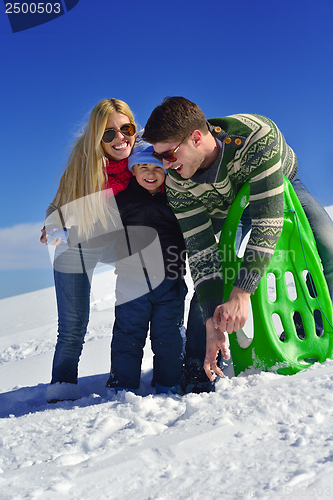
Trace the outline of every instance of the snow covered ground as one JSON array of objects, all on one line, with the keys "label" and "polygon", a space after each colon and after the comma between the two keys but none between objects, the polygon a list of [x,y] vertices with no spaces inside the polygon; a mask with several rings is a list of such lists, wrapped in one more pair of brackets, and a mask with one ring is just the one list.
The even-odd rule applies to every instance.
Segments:
[{"label": "snow covered ground", "polygon": [[148,393],[143,397],[128,393],[111,396],[105,387],[109,369],[110,337],[114,315],[113,275],[112,271],[95,275],[90,325],[79,367],[82,398],[75,402],[65,402],[49,405],[44,401],[49,380],[56,335],[57,315],[53,288],[0,300],[0,500],[40,499],[103,500],[114,499],[149,500],[175,499],[302,498],[333,498],[333,359],[313,366],[293,376],[282,376],[275,373],[251,372],[234,377],[231,364],[226,369],[226,377],[217,383],[217,392],[210,394],[175,396],[155,396],[150,386],[152,371],[152,355],[148,341],[145,352],[142,377]]}]

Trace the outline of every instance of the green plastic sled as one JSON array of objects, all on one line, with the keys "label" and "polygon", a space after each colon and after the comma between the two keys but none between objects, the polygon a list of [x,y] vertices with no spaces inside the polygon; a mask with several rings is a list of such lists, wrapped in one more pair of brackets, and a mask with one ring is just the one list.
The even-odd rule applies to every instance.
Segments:
[{"label": "green plastic sled", "polygon": [[[247,339],[247,347],[240,347],[245,344],[241,340],[247,338],[243,330],[229,336],[231,353],[236,376],[250,367],[267,371],[274,371],[286,375],[291,375],[317,362],[322,362],[333,357],[333,324],[332,305],[313,234],[303,209],[288,179],[284,178],[285,206],[283,231],[278,241],[274,255],[255,293],[251,297],[251,302],[253,317],[253,341]],[[230,210],[224,225],[219,247],[223,262],[224,288],[224,302],[229,298],[233,285],[234,277],[238,274],[242,259],[238,257],[235,251],[235,243],[237,228],[243,211],[249,200],[250,187],[247,182],[239,192]],[[305,339],[298,338],[293,317],[296,310],[300,314],[304,327]],[[323,336],[317,336],[314,315],[322,314],[324,332]],[[290,272],[293,276],[297,297],[289,296],[286,277],[290,278]],[[316,292],[310,293],[306,280],[307,271],[310,272]],[[277,322],[273,315],[279,316],[284,332],[284,338],[279,336],[276,327]],[[275,298],[270,294],[272,277],[275,282]],[[231,268],[235,269],[233,273],[229,272]]]}]

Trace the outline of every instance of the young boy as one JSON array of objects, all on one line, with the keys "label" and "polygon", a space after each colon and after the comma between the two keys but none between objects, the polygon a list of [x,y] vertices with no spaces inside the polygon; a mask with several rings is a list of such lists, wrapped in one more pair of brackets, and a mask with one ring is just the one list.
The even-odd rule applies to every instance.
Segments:
[{"label": "young boy", "polygon": [[[143,351],[149,327],[153,354],[153,370],[156,393],[167,393],[175,391],[175,386],[179,383],[182,369],[185,335],[183,324],[184,304],[187,288],[183,278],[185,271],[185,246],[181,230],[177,220],[168,204],[164,189],[165,171],[161,162],[152,157],[153,147],[143,141],[139,134],[129,160],[129,168],[134,176],[126,190],[115,196],[124,229],[117,238],[114,248],[117,260],[115,270],[117,274],[115,320],[111,345],[111,373],[106,385],[116,390],[127,389],[134,391],[139,388]],[[149,253],[146,248],[155,249]]]}]

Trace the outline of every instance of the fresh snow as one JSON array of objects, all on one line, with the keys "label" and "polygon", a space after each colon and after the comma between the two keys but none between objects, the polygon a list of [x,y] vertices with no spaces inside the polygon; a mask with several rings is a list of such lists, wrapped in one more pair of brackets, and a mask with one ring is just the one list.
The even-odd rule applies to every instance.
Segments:
[{"label": "fresh snow", "polygon": [[[110,362],[110,339],[114,315],[114,275],[111,271],[94,275],[91,319],[79,367],[81,400],[46,405],[45,395],[50,376],[57,325],[57,317],[54,288],[0,300],[0,500],[42,499],[101,500],[199,499],[280,498],[333,498],[333,359],[313,366],[293,376],[251,371],[234,378],[232,364],[225,366],[226,377],[218,381],[216,393],[184,396],[156,396],[150,386],[152,371],[152,355],[148,340],[142,367],[142,377],[148,395],[142,396],[122,392],[116,396],[105,388]],[[190,292],[186,301],[187,311],[192,288],[189,284]]]}]

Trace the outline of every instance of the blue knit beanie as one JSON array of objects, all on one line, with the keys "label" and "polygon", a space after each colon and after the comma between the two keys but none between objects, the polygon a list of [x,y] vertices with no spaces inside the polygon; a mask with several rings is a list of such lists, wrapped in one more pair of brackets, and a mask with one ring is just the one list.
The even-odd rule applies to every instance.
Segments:
[{"label": "blue knit beanie", "polygon": [[[163,168],[163,163],[155,158],[151,154],[154,150],[153,146],[147,142],[143,141],[142,137],[143,131],[138,133],[136,137],[134,145],[131,153],[128,159],[128,166],[129,170],[132,170],[133,166],[137,164],[151,164],[159,166]],[[167,169],[164,169],[165,173],[167,173]]]}]

